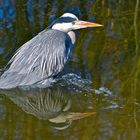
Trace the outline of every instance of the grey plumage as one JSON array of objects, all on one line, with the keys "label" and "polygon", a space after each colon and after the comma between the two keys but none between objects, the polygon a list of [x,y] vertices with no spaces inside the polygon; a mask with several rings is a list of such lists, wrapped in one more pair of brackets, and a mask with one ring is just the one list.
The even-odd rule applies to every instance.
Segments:
[{"label": "grey plumage", "polygon": [[43,87],[45,87],[50,84],[50,80],[57,76],[59,72],[63,69],[65,64],[69,58],[70,57],[73,46],[75,43],[76,39],[75,34],[73,30],[90,27],[97,27],[102,26],[102,25],[95,23],[88,22],[84,21],[80,21],[74,14],[70,13],[64,13],[63,15],[56,20],[46,29],[40,33],[32,39],[19,48],[19,49],[12,58],[8,64],[10,67],[1,75],[0,80],[0,89],[6,89],[13,88],[18,86],[33,85]]},{"label": "grey plumage", "polygon": [[10,65],[9,69],[3,73],[0,79],[0,88],[12,88],[17,86],[30,85],[34,84],[38,82],[52,77],[55,76],[62,70],[70,55],[72,44],[71,40],[67,33],[56,30],[50,29],[46,29],[40,33],[32,39],[26,43],[20,48],[19,49],[12,58],[9,63]]}]

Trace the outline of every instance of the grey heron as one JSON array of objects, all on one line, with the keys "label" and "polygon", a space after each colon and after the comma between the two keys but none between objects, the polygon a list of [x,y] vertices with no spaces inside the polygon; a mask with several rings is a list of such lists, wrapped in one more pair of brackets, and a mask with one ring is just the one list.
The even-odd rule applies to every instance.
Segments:
[{"label": "grey heron", "polygon": [[83,28],[92,27],[97,27],[102,26],[102,25],[95,23],[79,20],[77,16],[75,14],[68,12],[70,13],[65,13],[60,17],[53,22],[50,26],[41,32],[30,40],[24,44],[19,48],[11,59],[8,64],[9,67],[4,71],[0,78],[0,89],[7,89],[14,88],[18,86],[31,85],[38,83],[43,84],[47,84],[47,82],[55,77],[61,72],[71,55],[73,47],[74,47],[76,39],[74,31],[75,30]]}]

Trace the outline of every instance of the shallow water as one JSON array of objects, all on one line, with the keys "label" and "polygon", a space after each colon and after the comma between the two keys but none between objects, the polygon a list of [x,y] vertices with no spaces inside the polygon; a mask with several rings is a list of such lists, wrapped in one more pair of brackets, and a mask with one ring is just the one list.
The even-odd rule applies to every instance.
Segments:
[{"label": "shallow water", "polygon": [[2,0],[0,3],[0,67],[2,70],[16,50],[19,47],[46,27],[56,18],[60,16],[67,7],[72,6],[76,6],[80,8],[81,12],[81,19],[95,21],[104,25],[102,28],[90,29],[85,29],[77,31],[77,46],[74,50],[74,55],[72,60],[67,65],[63,71],[52,85],[48,88],[41,89],[25,87],[14,89],[12,90],[0,91],[0,140],[18,140],[22,139],[29,140],[52,140],[56,139],[61,140],[65,139],[92,140],[140,140],[140,98],[139,94],[140,90],[140,85],[139,81],[140,75],[140,60],[139,56],[140,34],[139,29],[140,25],[140,21],[138,18],[140,13],[139,0],[133,1],[110,1],[84,0],[80,1],[76,0],[72,1],[44,0],[33,1],[33,0],[24,1],[6,0]]}]

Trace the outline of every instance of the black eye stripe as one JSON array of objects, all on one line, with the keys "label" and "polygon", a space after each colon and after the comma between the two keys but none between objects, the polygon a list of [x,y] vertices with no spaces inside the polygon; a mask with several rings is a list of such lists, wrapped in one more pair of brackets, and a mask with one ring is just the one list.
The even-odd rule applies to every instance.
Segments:
[{"label": "black eye stripe", "polygon": [[[71,23],[77,20],[77,19],[69,17],[61,17],[59,18],[52,22],[53,23],[49,26],[48,27],[48,28],[52,28],[53,25],[58,23],[62,24],[60,23]],[[75,23],[74,22],[74,24],[75,24]]]},{"label": "black eye stripe", "polygon": [[67,17],[62,17],[58,18],[59,19],[55,22],[58,23],[68,23],[72,22],[76,20],[75,18]]}]

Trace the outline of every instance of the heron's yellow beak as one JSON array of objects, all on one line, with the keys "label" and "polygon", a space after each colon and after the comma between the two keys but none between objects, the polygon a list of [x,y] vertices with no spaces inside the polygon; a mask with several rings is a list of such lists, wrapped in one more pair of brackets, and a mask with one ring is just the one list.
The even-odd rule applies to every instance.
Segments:
[{"label": "heron's yellow beak", "polygon": [[78,22],[77,20],[75,24],[79,26],[84,28],[89,27],[98,27],[103,26],[103,25],[96,23],[92,22],[82,21],[79,20]]}]

